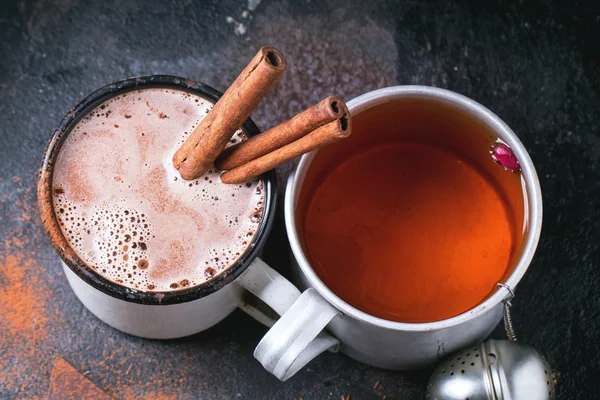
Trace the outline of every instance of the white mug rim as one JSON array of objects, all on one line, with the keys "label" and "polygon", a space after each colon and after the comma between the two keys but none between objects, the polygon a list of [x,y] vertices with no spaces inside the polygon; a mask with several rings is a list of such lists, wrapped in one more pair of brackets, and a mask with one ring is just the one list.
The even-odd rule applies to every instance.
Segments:
[{"label": "white mug rim", "polygon": [[[515,268],[504,284],[514,290],[531,263],[540,238],[542,219],[542,196],[538,177],[531,159],[523,145],[516,135],[496,114],[470,98],[448,90],[427,86],[408,85],[389,87],[375,90],[356,97],[347,103],[350,113],[357,113],[391,99],[411,96],[441,100],[459,107],[469,112],[492,129],[512,150],[519,161],[527,192],[528,222],[528,230],[524,238],[521,256]],[[321,281],[312,268],[305,255],[297,235],[294,204],[298,185],[298,173],[307,169],[317,151],[303,155],[288,180],[285,193],[284,210],[286,229],[291,248],[300,268],[310,284],[331,304],[344,314],[366,323],[385,329],[412,332],[430,332],[449,328],[466,322],[484,314],[504,300],[511,296],[511,292],[499,290],[473,308],[456,316],[444,320],[422,323],[410,323],[390,321],[370,315],[349,304],[336,295]]]}]

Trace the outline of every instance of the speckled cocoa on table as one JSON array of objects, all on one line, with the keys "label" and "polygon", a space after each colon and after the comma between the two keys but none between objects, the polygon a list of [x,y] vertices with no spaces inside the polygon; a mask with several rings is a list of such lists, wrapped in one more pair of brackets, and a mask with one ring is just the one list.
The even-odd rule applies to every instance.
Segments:
[{"label": "speckled cocoa on table", "polygon": [[[596,44],[600,35],[600,5],[596,2],[535,0],[526,2],[504,1],[313,1],[143,1],[5,0],[0,7],[0,371],[0,398],[45,398],[55,357],[62,357],[106,393],[116,398],[165,398],[338,399],[343,395],[356,399],[422,399],[428,371],[406,373],[383,371],[363,365],[341,355],[325,354],[284,385],[266,373],[251,355],[265,328],[239,311],[211,330],[189,338],[172,341],[143,340],[122,334],[104,325],[83,308],[69,288],[56,255],[45,236],[35,205],[36,173],[47,139],[66,111],[94,89],[132,75],[171,74],[199,80],[223,91],[262,45],[273,45],[286,54],[289,65],[284,77],[251,117],[265,130],[333,93],[347,100],[369,90],[395,84],[426,84],[450,89],[473,98],[494,111],[516,131],[530,153],[540,176],[545,206],[542,237],[535,260],[520,285],[513,309],[516,328],[521,339],[534,345],[561,374],[558,390],[559,399],[592,399],[598,397],[593,385],[600,375],[600,296],[600,203],[600,61]],[[286,274],[288,270],[287,239],[280,223],[272,234],[265,259]],[[286,165],[279,170],[281,181],[289,169]],[[503,337],[500,326],[493,336]]]},{"label": "speckled cocoa on table", "polygon": [[46,400],[78,400],[82,399],[91,400],[111,400],[112,398],[107,395],[85,377],[88,372],[80,373],[69,364],[58,356],[55,360]]}]

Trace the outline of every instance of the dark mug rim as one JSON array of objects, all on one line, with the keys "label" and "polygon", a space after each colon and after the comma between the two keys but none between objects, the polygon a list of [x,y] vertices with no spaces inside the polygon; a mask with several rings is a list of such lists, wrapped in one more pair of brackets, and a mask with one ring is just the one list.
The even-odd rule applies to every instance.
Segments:
[{"label": "dark mug rim", "polygon": [[[273,224],[275,210],[277,183],[274,170],[269,171],[261,176],[265,187],[265,199],[262,221],[246,251],[226,270],[207,282],[189,288],[171,291],[145,291],[123,286],[105,278],[84,262],[73,250],[64,236],[55,216],[52,195],[52,180],[54,164],[63,143],[74,125],[98,104],[119,94],[139,89],[152,88],[171,88],[186,91],[216,103],[223,93],[203,83],[181,77],[166,75],[150,75],[130,78],[112,83],[98,89],[86,97],[68,112],[53,133],[45,150],[38,178],[38,204],[44,228],[52,245],[63,261],[76,275],[88,284],[106,294],[125,301],[149,305],[166,305],[183,303],[199,299],[217,291],[235,280],[250,264],[258,255],[265,243]],[[242,125],[242,130],[249,136],[253,136],[261,132],[249,117]]]}]

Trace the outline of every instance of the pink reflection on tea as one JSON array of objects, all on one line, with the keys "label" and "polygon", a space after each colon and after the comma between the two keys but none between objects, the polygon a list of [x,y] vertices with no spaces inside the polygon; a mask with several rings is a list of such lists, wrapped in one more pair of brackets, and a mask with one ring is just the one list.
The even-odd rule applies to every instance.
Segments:
[{"label": "pink reflection on tea", "polygon": [[520,166],[518,161],[516,157],[510,148],[506,145],[502,143],[493,143],[490,152],[493,159],[500,165],[504,167],[504,168],[513,172],[520,172]]}]

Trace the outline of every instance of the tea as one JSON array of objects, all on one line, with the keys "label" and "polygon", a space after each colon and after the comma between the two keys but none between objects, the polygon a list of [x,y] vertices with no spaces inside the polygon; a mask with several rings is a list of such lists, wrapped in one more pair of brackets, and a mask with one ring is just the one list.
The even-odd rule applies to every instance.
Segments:
[{"label": "tea", "polygon": [[496,284],[507,277],[518,258],[526,222],[524,195],[520,174],[506,170],[494,162],[490,154],[490,146],[498,141],[491,129],[471,115],[439,100],[415,98],[390,101],[353,115],[354,129],[351,137],[317,152],[308,170],[299,199],[296,217],[305,253],[320,279],[338,296],[361,311],[388,320],[414,323],[438,321],[458,315],[476,306],[496,290]]}]

